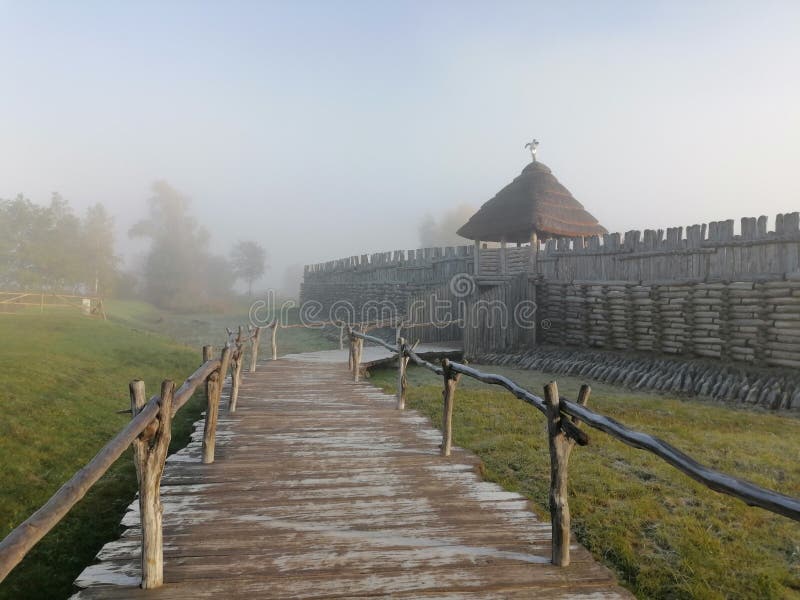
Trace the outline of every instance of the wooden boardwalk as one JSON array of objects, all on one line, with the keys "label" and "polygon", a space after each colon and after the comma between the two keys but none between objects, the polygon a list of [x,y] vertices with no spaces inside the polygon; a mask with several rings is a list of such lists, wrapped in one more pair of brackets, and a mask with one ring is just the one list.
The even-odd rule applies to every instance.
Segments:
[{"label": "wooden boardwalk", "polygon": [[414,411],[396,411],[393,399],[365,381],[354,385],[344,364],[295,360],[262,364],[260,372],[245,375],[235,415],[221,411],[215,464],[200,465],[200,430],[187,448],[169,458],[163,482],[165,586],[154,590],[140,590],[138,509],[135,501],[122,523],[129,527],[121,539],[106,545],[98,555],[99,562],[87,568],[75,583],[83,589],[72,598],[184,598],[445,598],[449,599],[540,598],[632,598],[628,592],[616,585],[613,575],[580,547],[574,547],[572,565],[564,569],[550,566],[550,526],[533,515],[523,497],[479,480],[477,458],[455,447],[451,458],[439,457],[440,433]]}]

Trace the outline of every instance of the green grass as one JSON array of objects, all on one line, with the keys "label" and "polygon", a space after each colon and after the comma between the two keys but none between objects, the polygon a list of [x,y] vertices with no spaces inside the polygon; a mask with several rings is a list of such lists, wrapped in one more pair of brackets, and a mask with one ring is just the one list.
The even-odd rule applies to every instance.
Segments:
[{"label": "green grass", "polygon": [[[125,425],[130,416],[114,412],[129,407],[127,383],[137,377],[145,380],[149,394],[157,393],[161,379],[172,378],[179,384],[200,364],[200,354],[167,339],[111,322],[64,314],[0,316],[0,372],[4,373],[0,395],[3,417],[0,423],[0,452],[3,467],[0,471],[0,538],[35,511]],[[0,599],[35,598],[49,599],[69,596],[75,576],[90,562],[103,543],[118,536],[120,518],[135,495],[136,481],[130,451],[122,457],[67,517],[36,546],[0,587]],[[177,415],[173,427],[172,451],[186,445],[193,421],[198,418],[206,400],[200,393]]]},{"label": "green grass", "polygon": [[[800,599],[800,524],[709,490],[649,453],[635,450],[591,428],[589,447],[574,449],[570,463],[570,504],[573,530],[580,541],[599,559],[616,570],[625,584],[641,598],[760,599]],[[717,404],[688,401],[601,385],[593,386],[591,407],[636,429],[659,436],[711,467],[800,498],[800,421],[796,419],[733,409]],[[473,451],[482,459],[485,477],[530,498],[541,515],[548,518],[549,455],[543,415],[505,391],[462,377],[456,396],[454,415],[454,442]],[[436,427],[441,427],[441,379],[426,371],[412,368],[409,372],[408,406],[428,416]],[[527,371],[488,366],[483,369],[509,376],[541,396],[544,383],[556,377],[562,394],[575,399],[581,381]],[[374,371],[371,382],[394,394],[396,371],[391,369]]]},{"label": "green grass", "polygon": [[[226,327],[233,329],[241,325],[246,328],[250,321],[247,305],[235,311],[226,313],[178,313],[156,309],[151,305],[142,302],[117,300],[106,303],[110,320],[138,329],[158,333],[193,347],[200,348],[206,344],[213,344],[218,350],[226,341]],[[326,339],[316,330],[301,328],[279,329],[277,341],[279,355],[310,351],[338,348],[338,342]],[[259,355],[264,359],[269,358],[271,330],[264,330],[261,335]],[[296,311],[291,311],[288,316],[289,322],[296,322]]]}]

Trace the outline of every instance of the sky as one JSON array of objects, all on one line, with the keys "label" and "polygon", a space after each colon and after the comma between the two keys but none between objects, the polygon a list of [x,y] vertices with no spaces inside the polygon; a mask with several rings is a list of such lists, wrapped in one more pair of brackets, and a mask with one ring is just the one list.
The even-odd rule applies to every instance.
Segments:
[{"label": "sky", "polygon": [[319,262],[349,255],[419,247],[418,226],[426,212],[438,217],[463,202],[477,208],[513,179],[531,159],[523,145],[535,136],[540,142],[538,157],[594,216],[611,231],[677,226],[747,216],[800,210],[800,2],[642,2],[298,1],[287,2],[105,1],[44,2],[0,0],[0,199],[23,195],[44,204],[56,190],[78,210],[101,201],[117,219],[117,251],[128,258],[142,251],[126,232],[146,212],[151,183],[163,179],[192,199],[192,211],[211,232],[213,251],[226,254],[238,239],[255,239],[270,252],[272,267],[262,284],[278,286],[289,264]]}]

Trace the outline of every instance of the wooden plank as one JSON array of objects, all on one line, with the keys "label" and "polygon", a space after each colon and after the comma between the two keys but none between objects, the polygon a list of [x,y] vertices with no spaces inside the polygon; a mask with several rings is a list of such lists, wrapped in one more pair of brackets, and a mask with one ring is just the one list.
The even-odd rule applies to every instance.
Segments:
[{"label": "wooden plank", "polygon": [[572,542],[572,565],[565,570],[551,564],[550,525],[537,519],[526,498],[479,479],[477,457],[455,446],[449,458],[439,457],[441,435],[416,411],[397,411],[397,399],[364,382],[354,383],[346,368],[346,351],[337,362],[279,359],[269,370],[245,374],[240,386],[238,411],[224,413],[218,420],[215,463],[202,465],[202,421],[187,448],[168,458],[162,482],[164,586],[150,590],[137,589],[141,574],[137,549],[142,541],[138,502],[132,503],[123,521],[127,532],[101,550],[98,563],[87,568],[75,582],[84,589],[73,598],[245,598],[262,597],[305,598],[396,597],[417,598],[631,598],[629,593],[616,585],[613,575]]}]

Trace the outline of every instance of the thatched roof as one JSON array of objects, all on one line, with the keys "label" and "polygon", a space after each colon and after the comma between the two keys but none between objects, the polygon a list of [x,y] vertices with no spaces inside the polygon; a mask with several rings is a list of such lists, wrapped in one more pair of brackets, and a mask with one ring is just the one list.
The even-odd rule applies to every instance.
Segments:
[{"label": "thatched roof", "polygon": [[540,162],[533,162],[523,169],[522,173],[482,206],[458,231],[458,235],[473,240],[490,241],[529,242],[532,232],[536,231],[540,239],[555,237],[585,237],[606,233],[606,229],[590,214],[552,174],[551,170]]}]

